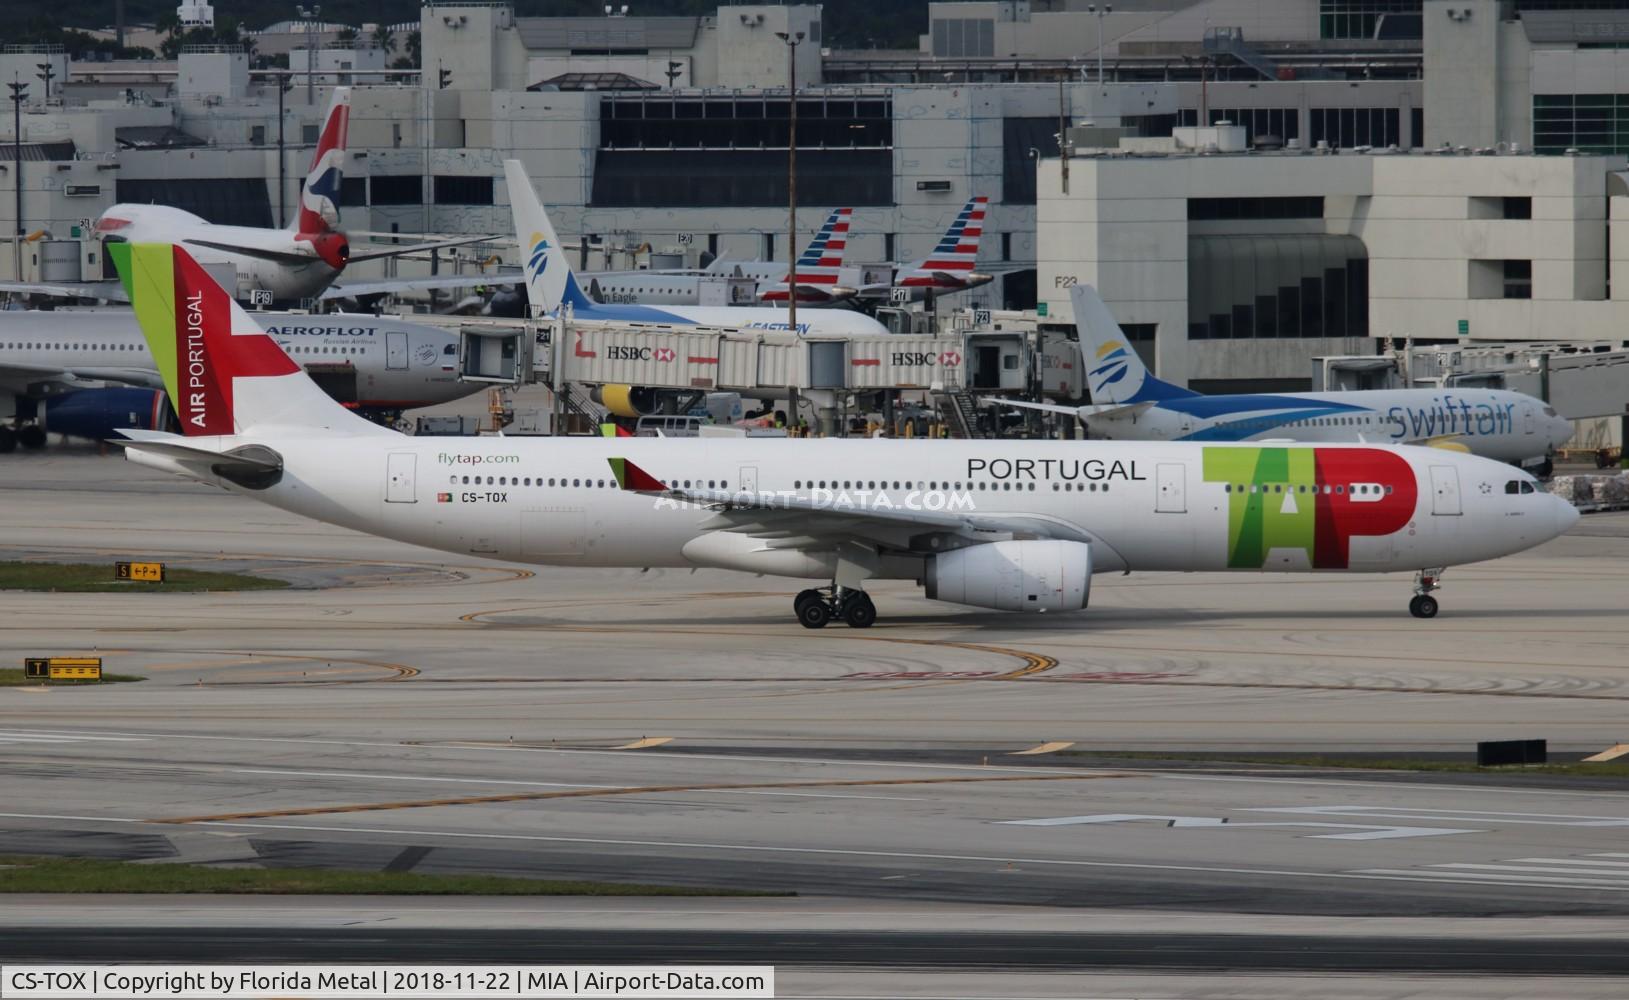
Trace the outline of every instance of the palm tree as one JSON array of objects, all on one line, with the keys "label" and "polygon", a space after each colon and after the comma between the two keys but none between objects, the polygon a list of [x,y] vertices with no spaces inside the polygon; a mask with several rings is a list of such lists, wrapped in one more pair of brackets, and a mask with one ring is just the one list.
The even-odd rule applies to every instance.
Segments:
[{"label": "palm tree", "polygon": [[380,22],[375,27],[372,33],[372,40],[383,51],[388,54],[396,49],[396,43],[390,28],[387,24]]}]

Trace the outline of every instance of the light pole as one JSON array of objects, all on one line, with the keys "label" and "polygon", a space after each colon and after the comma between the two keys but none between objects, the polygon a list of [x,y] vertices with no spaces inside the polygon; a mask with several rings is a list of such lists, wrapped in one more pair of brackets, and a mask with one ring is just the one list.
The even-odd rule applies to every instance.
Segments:
[{"label": "light pole", "polygon": [[789,221],[787,250],[789,263],[787,279],[788,291],[788,327],[797,333],[796,308],[797,296],[796,147],[797,104],[796,95],[796,48],[805,39],[804,31],[791,32],[776,32],[777,37],[787,44],[789,55],[789,83],[788,87],[789,107],[788,177],[789,191]]},{"label": "light pole", "polygon": [[293,86],[293,82],[284,75],[278,75],[275,80],[278,91],[278,136],[277,140],[278,156],[279,202],[279,227],[286,226],[286,167],[285,144],[285,96]]},{"label": "light pole", "polygon": [[1087,11],[1096,16],[1098,41],[1097,50],[1098,73],[1097,78],[1100,90],[1104,81],[1103,26],[1103,20],[1106,15],[1112,12],[1112,4],[1087,4]]},{"label": "light pole", "polygon": [[301,4],[297,9],[299,16],[306,21],[307,49],[307,79],[308,83],[307,104],[314,104],[314,80],[316,55],[315,50],[315,41],[317,32],[315,19],[320,16],[321,5],[313,5],[309,11]]},{"label": "light pole", "polygon": [[15,195],[15,232],[14,239],[15,261],[15,280],[23,281],[21,244],[23,239],[22,152],[20,117],[21,105],[27,97],[27,85],[21,82],[18,74],[14,73],[14,82],[7,85],[11,92],[11,99],[14,105],[14,159],[12,164]]}]

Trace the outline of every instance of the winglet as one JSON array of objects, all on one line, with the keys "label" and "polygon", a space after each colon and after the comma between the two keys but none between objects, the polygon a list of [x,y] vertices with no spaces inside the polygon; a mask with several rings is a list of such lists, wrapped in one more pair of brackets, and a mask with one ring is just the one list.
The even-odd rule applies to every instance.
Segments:
[{"label": "winglet", "polygon": [[612,457],[607,460],[621,489],[632,492],[667,492],[670,488],[658,479],[625,458]]}]

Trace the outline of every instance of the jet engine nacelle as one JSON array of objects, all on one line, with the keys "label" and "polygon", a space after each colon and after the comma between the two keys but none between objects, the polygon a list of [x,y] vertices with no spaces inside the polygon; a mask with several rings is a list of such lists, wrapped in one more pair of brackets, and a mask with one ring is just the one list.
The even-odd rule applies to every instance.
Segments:
[{"label": "jet engine nacelle", "polygon": [[593,391],[592,396],[616,417],[635,418],[656,413],[661,404],[660,391],[654,388],[621,384],[605,384]]},{"label": "jet engine nacelle", "polygon": [[929,599],[1005,611],[1030,612],[1083,610],[1088,604],[1092,564],[1090,547],[1086,543],[1052,540],[991,542],[938,554],[927,560],[925,590]]},{"label": "jet engine nacelle", "polygon": [[117,437],[120,429],[172,430],[175,421],[166,394],[161,390],[130,387],[112,387],[80,390],[45,400],[41,429],[72,437],[103,440]]}]

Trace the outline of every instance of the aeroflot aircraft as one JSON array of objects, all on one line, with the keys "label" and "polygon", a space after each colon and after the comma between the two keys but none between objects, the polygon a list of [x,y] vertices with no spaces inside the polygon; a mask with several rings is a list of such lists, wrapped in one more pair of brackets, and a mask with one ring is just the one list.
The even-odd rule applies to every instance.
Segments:
[{"label": "aeroflot aircraft", "polygon": [[1120,440],[1225,441],[1284,439],[1312,442],[1374,442],[1424,444],[1536,467],[1548,475],[1551,454],[1573,433],[1572,424],[1539,399],[1518,392],[1473,388],[1451,389],[1406,389],[1206,396],[1160,380],[1150,373],[1092,287],[1078,284],[1070,291],[1093,405],[1079,407],[1019,402],[1010,405],[1079,415],[1095,436]]},{"label": "aeroflot aircraft", "polygon": [[[553,228],[519,160],[505,160],[504,165],[517,234],[525,256],[523,265],[531,304],[551,315],[563,305],[571,305],[575,318],[665,325],[698,325],[730,328],[788,330],[787,311],[779,308],[603,305],[594,302],[581,291]],[[888,329],[874,319],[849,310],[833,309],[808,311],[800,316],[796,332],[853,335],[887,335]]]},{"label": "aeroflot aircraft", "polygon": [[713,439],[413,439],[368,423],[331,402],[181,248],[169,245],[118,246],[113,254],[173,400],[184,435],[126,430],[129,459],[250,495],[288,511],[414,544],[523,562],[612,567],[717,567],[831,582],[799,593],[793,608],[805,627],[821,627],[834,617],[863,628],[877,617],[864,582],[882,578],[922,580],[929,598],[1004,611],[1071,611],[1086,607],[1093,573],[1139,570],[1420,571],[1411,610],[1421,618],[1438,612],[1430,593],[1445,567],[1516,553],[1567,531],[1579,514],[1519,470],[1471,455],[1420,448],[1169,443]]},{"label": "aeroflot aircraft", "polygon": [[[102,441],[124,428],[158,429],[173,426],[163,384],[134,314],[124,309],[100,311],[0,311],[0,420],[0,453],[45,446],[47,432]],[[378,417],[467,396],[481,387],[457,379],[457,333],[389,317],[338,313],[321,315],[265,314],[266,329],[279,346],[319,380],[327,392],[346,405]]]}]

